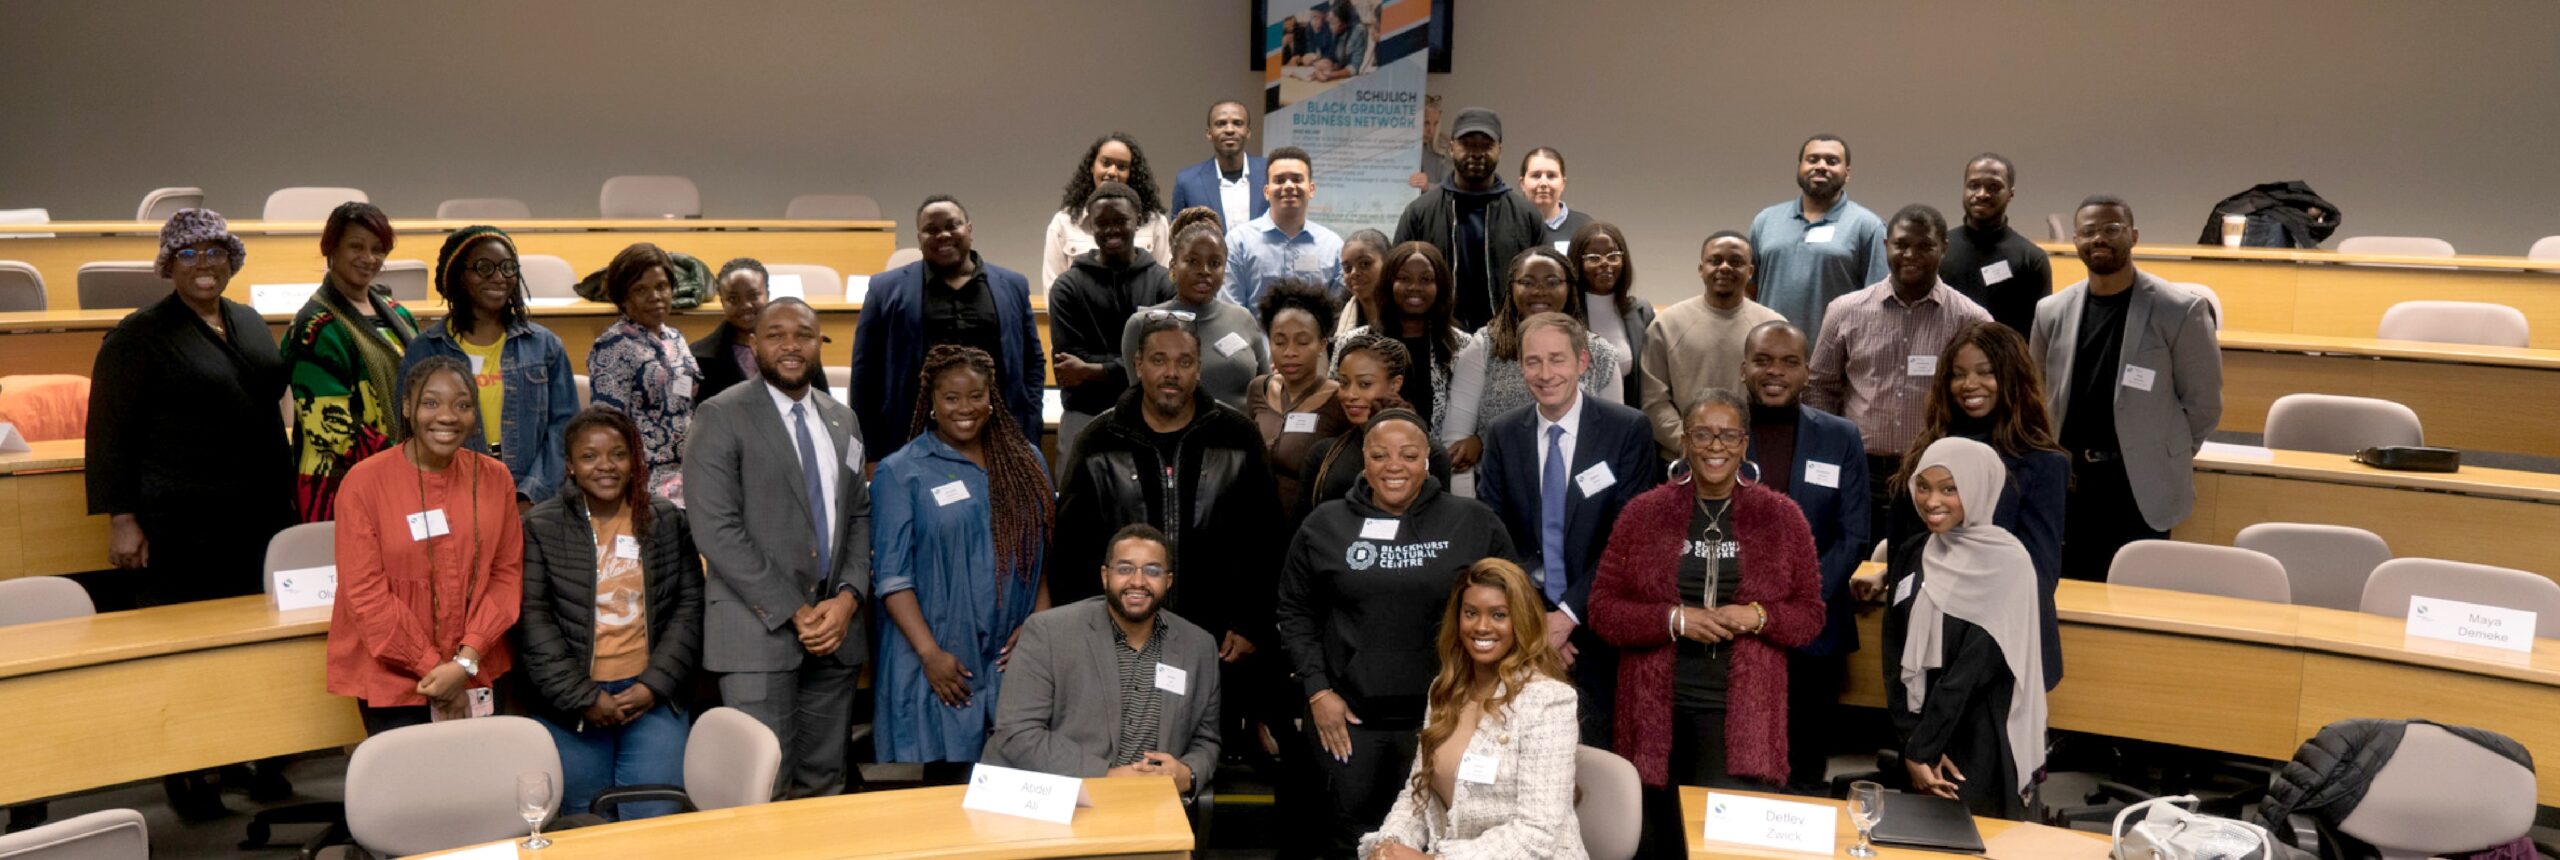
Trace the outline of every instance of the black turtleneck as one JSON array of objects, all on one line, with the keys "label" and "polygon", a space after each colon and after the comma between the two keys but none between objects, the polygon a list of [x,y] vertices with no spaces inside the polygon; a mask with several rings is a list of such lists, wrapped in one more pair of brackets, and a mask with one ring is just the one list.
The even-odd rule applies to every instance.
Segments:
[{"label": "black turtleneck", "polygon": [[1797,405],[1773,407],[1763,405],[1754,398],[1751,403],[1750,418],[1753,462],[1760,466],[1758,480],[1769,488],[1783,494],[1790,491],[1794,457],[1800,413]]}]

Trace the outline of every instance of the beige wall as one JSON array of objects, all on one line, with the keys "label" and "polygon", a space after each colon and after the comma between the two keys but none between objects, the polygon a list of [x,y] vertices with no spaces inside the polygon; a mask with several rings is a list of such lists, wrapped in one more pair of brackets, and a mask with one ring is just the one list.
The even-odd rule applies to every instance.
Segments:
[{"label": "beige wall", "polygon": [[[424,216],[443,197],[517,195],[543,215],[592,216],[598,183],[614,173],[675,172],[696,177],[712,217],[770,216],[802,191],[870,192],[902,221],[921,195],[946,189],[973,204],[982,251],[1017,270],[1034,268],[1040,232],[1074,160],[1096,133],[1122,128],[1148,144],[1168,193],[1173,170],[1203,156],[1198,130],[1206,103],[1255,88],[1242,59],[1242,0],[1058,0],[1054,2],[732,2],[358,3],[1,0],[0,207],[50,206],[59,218],[128,218],[141,193],[157,185],[200,184],[235,217],[252,217],[269,189],[288,184],[355,184],[398,215]],[[1462,0],[1455,72],[1430,82],[1454,104],[1486,104],[1504,112],[1513,156],[1541,143],[1563,148],[1574,166],[1568,200],[1625,226],[1640,257],[1641,292],[1661,302],[1692,294],[1697,240],[1793,193],[1790,155],[1812,131],[1841,133],[1855,146],[1852,197],[1883,213],[1913,200],[1953,209],[1962,160],[1989,148],[2020,164],[2019,221],[2036,222],[2097,190],[2130,197],[2157,243],[2191,241],[2212,201],[2257,181],[2305,178],[2347,212],[2345,234],[2434,234],[2468,251],[2519,255],[2535,237],[2559,232],[2560,5],[2544,1],[2237,0],[2116,4],[2074,2],[1598,3]]]}]

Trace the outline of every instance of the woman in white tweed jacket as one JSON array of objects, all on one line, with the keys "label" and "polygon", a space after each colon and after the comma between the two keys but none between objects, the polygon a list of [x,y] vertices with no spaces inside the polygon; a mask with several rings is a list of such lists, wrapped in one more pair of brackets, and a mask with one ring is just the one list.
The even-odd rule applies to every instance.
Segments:
[{"label": "woman in white tweed jacket", "polygon": [[1368,860],[1475,860],[1479,858],[1588,858],[1573,805],[1577,738],[1577,690],[1565,680],[1560,658],[1545,637],[1543,608],[1527,575],[1509,560],[1490,558],[1477,562],[1454,584],[1437,640],[1442,666],[1430,689],[1429,704],[1411,778],[1378,831],[1362,837],[1358,853]]}]

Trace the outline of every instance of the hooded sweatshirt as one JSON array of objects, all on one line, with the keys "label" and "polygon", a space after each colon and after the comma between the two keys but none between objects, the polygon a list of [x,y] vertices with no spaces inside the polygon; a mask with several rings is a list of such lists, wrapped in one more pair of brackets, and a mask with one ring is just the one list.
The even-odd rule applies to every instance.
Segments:
[{"label": "hooded sweatshirt", "polygon": [[1123,327],[1137,309],[1170,300],[1175,290],[1167,271],[1146,249],[1136,248],[1127,266],[1114,266],[1102,260],[1099,250],[1080,254],[1050,288],[1048,295],[1052,349],[1104,367],[1104,375],[1079,386],[1063,388],[1065,410],[1095,416],[1113,407],[1122,392],[1131,386],[1131,376],[1121,352]]}]

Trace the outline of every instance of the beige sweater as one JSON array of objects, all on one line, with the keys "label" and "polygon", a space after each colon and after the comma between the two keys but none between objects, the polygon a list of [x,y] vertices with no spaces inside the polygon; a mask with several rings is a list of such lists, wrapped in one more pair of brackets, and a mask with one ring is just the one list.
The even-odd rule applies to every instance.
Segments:
[{"label": "beige sweater", "polygon": [[1680,457],[1683,416],[1707,388],[1720,387],[1742,392],[1741,368],[1744,356],[1744,340],[1751,329],[1765,322],[1782,320],[1780,313],[1748,299],[1730,312],[1714,309],[1700,295],[1663,308],[1647,330],[1647,342],[1639,359],[1643,410],[1651,421],[1658,446],[1666,460]]}]

